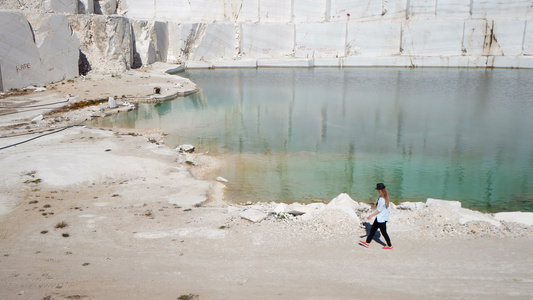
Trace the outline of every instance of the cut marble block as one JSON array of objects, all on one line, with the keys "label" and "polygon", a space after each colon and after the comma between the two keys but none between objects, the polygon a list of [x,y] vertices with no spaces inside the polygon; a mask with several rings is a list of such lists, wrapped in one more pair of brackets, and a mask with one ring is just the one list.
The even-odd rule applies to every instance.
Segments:
[{"label": "cut marble block", "polygon": [[294,21],[298,23],[309,23],[322,22],[326,21],[327,11],[327,0],[294,0]]},{"label": "cut marble block", "polygon": [[155,7],[155,14],[157,18],[170,19],[174,21],[177,20],[183,21],[187,21],[191,19],[191,8],[188,0],[157,0]]},{"label": "cut marble block", "polygon": [[462,55],[463,21],[447,21],[425,20],[423,21],[415,21],[407,22],[403,28],[402,33],[402,55],[425,56],[447,56]]},{"label": "cut marble block", "polygon": [[251,57],[259,59],[266,58],[276,58],[291,55],[294,50],[294,24],[242,24],[241,52],[246,57]]},{"label": "cut marble block", "polygon": [[282,23],[291,22],[293,13],[292,8],[292,1],[282,0],[260,0],[259,5],[259,10],[260,22],[271,23]]},{"label": "cut marble block", "polygon": [[387,56],[399,54],[401,43],[401,33],[402,23],[366,22],[359,22],[357,23],[348,23],[346,47],[347,51],[346,56],[358,55],[369,56]]},{"label": "cut marble block", "polygon": [[472,19],[505,20],[521,20],[532,19],[533,13],[533,8],[531,0],[511,0],[513,1],[505,0],[476,0],[472,2]]},{"label": "cut marble block", "polygon": [[189,58],[194,61],[198,61],[213,62],[232,59],[236,57],[238,51],[235,26],[234,24],[211,24],[206,26],[202,33],[198,36],[199,39],[193,48]]},{"label": "cut marble block", "polygon": [[524,35],[526,28],[526,21],[511,21],[495,20],[494,23],[493,34],[494,32],[494,42],[496,42],[502,50],[504,56],[514,56],[522,54],[522,48],[524,39]]},{"label": "cut marble block", "polygon": [[436,10],[437,0],[410,0],[409,5],[410,3],[409,10],[409,14],[408,18],[414,20],[419,20],[434,19],[436,15]]},{"label": "cut marble block", "polygon": [[314,58],[331,57],[333,58],[345,56],[346,23],[319,23],[315,24],[296,24],[295,43],[295,58]]},{"label": "cut marble block", "polygon": [[465,20],[469,19],[470,15],[470,0],[438,0],[436,4],[436,17],[440,19],[458,19]]}]

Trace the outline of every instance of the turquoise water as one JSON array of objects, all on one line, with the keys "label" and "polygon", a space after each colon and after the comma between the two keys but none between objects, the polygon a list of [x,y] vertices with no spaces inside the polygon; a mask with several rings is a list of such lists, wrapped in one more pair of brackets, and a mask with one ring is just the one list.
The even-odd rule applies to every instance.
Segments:
[{"label": "turquoise water", "polygon": [[385,182],[393,202],[425,201],[427,197],[461,201],[464,207],[485,211],[533,211],[533,70],[350,68],[315,68],[311,69],[259,69],[195,70],[180,74],[197,83],[201,89],[197,94],[158,104],[139,104],[137,110],[98,121],[98,125],[143,128],[160,128],[169,134],[166,142],[171,146],[193,143],[199,152],[209,151],[210,155],[222,155],[226,164],[219,175],[229,180],[226,197],[235,201],[300,201],[329,200],[344,192],[357,201],[369,201],[377,195],[374,189],[377,182]]}]

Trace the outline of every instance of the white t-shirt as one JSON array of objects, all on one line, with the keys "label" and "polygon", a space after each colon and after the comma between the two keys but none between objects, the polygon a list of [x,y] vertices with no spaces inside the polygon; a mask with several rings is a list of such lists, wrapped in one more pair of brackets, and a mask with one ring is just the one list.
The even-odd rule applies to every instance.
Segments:
[{"label": "white t-shirt", "polygon": [[379,214],[377,216],[377,222],[380,223],[388,222],[390,214],[389,208],[386,207],[386,200],[382,197],[381,196],[378,200],[377,207],[378,212],[379,210]]}]

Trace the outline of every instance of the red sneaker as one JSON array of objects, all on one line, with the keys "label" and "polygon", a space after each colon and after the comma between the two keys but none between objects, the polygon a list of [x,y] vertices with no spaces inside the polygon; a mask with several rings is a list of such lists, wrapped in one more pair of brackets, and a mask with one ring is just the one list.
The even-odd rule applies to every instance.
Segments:
[{"label": "red sneaker", "polygon": [[367,248],[369,247],[369,244],[364,241],[361,241],[360,239],[359,244],[359,245],[363,246]]},{"label": "red sneaker", "polygon": [[388,247],[390,246],[386,246],[381,249],[387,250],[391,250],[394,248],[392,246]]}]

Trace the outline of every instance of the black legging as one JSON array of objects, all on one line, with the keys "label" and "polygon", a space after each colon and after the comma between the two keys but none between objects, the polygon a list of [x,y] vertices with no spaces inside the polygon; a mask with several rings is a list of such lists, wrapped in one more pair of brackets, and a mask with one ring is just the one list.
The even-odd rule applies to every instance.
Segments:
[{"label": "black legging", "polygon": [[374,236],[378,228],[385,239],[387,243],[387,246],[392,247],[391,242],[386,229],[386,223],[388,222],[381,223],[377,222],[377,218],[372,225],[370,231],[369,235],[367,236],[366,243],[370,243]]}]

